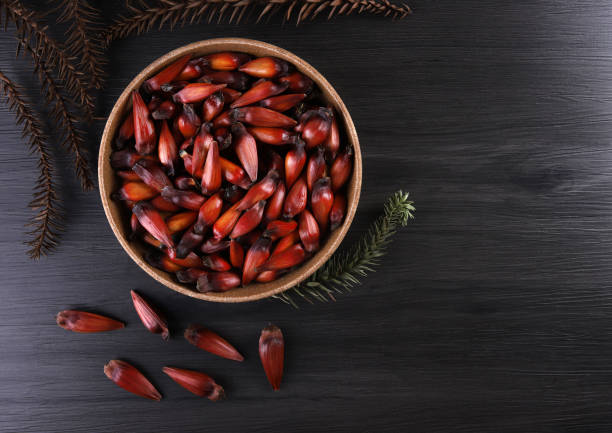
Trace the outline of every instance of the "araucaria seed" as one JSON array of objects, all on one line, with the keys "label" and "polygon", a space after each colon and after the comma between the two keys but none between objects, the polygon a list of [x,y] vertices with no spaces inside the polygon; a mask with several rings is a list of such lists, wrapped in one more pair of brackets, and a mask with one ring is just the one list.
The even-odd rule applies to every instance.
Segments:
[{"label": "araucaria seed", "polygon": [[171,249],[174,249],[174,242],[171,237],[168,227],[163,219],[157,210],[147,202],[138,202],[133,208],[133,212],[137,216],[140,223],[150,234]]},{"label": "araucaria seed", "polygon": [[182,269],[176,272],[176,276],[178,281],[184,283],[192,283],[196,282],[198,278],[208,273],[209,271],[203,269],[193,268],[188,268],[186,269]]},{"label": "araucaria seed", "polygon": [[303,100],[307,95],[303,93],[297,93],[295,94],[290,94],[275,96],[263,100],[258,104],[263,107],[281,112],[287,111],[295,106]]},{"label": "araucaria seed", "polygon": [[203,203],[199,210],[197,221],[194,227],[194,231],[197,233],[202,234],[208,226],[212,226],[219,216],[221,212],[223,204],[223,200],[221,196],[221,192],[217,192]]},{"label": "araucaria seed", "polygon": [[306,172],[307,178],[307,182],[308,190],[312,192],[313,185],[315,182],[326,174],[327,168],[325,161],[324,154],[324,149],[321,147],[317,147],[316,151],[310,156],[308,163]]},{"label": "araucaria seed", "polygon": [[232,345],[223,338],[214,332],[200,325],[192,324],[185,330],[184,337],[189,343],[203,350],[224,358],[241,362],[244,358]]},{"label": "araucaria seed", "polygon": [[275,170],[271,170],[261,181],[251,187],[247,193],[238,204],[237,210],[241,211],[249,208],[259,201],[268,199],[275,192],[279,179],[279,173]]},{"label": "araucaria seed", "polygon": [[154,197],[158,194],[158,191],[142,182],[126,182],[119,190],[119,191],[113,194],[112,198],[116,200],[124,200],[132,202],[135,202],[143,200],[148,200]]},{"label": "araucaria seed", "polygon": [[214,238],[210,238],[203,243],[200,249],[202,253],[207,254],[215,253],[216,252],[223,251],[229,248],[230,244],[230,240],[219,240]]},{"label": "araucaria seed", "polygon": [[145,89],[150,93],[155,92],[160,90],[162,85],[168,83],[172,82],[181,72],[187,63],[191,59],[189,54],[182,57],[164,69],[156,75],[146,81],[144,85]]},{"label": "araucaria seed", "polygon": [[284,251],[296,243],[300,242],[300,238],[298,230],[295,230],[279,240],[272,254],[273,256],[278,254]]},{"label": "araucaria seed", "polygon": [[[189,62],[183,69],[180,73],[177,79],[181,81],[186,80],[192,80],[198,78],[202,73],[201,66],[195,63]],[[162,85],[161,89],[168,92],[167,88],[170,85]],[[181,89],[177,89],[177,91]]]},{"label": "araucaria seed", "polygon": [[200,119],[195,112],[192,105],[188,104],[183,104],[182,112],[175,120],[176,126],[184,138],[189,138],[193,137],[196,133],[201,123]]},{"label": "araucaria seed", "polygon": [[141,155],[132,151],[125,149],[127,150],[116,151],[111,154],[111,167],[115,169],[131,169],[135,163],[142,159],[152,159],[153,157],[149,155]]},{"label": "araucaria seed", "polygon": [[136,150],[139,154],[144,155],[152,153],[155,148],[156,140],[155,128],[147,107],[139,93],[133,90],[132,95],[134,127],[135,147]]},{"label": "araucaria seed", "polygon": [[202,101],[214,93],[227,86],[223,84],[195,83],[190,83],[172,97],[176,102],[186,104],[196,103]]},{"label": "araucaria seed", "polygon": [[244,260],[244,249],[240,243],[234,239],[230,243],[229,252],[231,265],[235,268],[242,268]]},{"label": "araucaria seed", "polygon": [[173,185],[169,178],[164,172],[156,163],[149,160],[142,160],[134,165],[133,170],[145,184],[159,192],[165,187]]},{"label": "araucaria seed", "polygon": [[212,141],[208,150],[205,164],[201,181],[202,191],[203,195],[210,195],[215,193],[221,187],[222,179],[221,167],[219,159],[219,149],[216,141]]},{"label": "araucaria seed", "polygon": [[255,77],[264,78],[272,78],[287,73],[289,67],[288,63],[283,60],[273,57],[262,57],[253,60],[241,66],[239,70]]},{"label": "araucaria seed", "polygon": [[180,210],[180,208],[176,206],[162,197],[161,198],[161,195],[152,199],[150,202],[157,210],[164,212],[176,212]]},{"label": "araucaria seed", "polygon": [[299,215],[299,227],[298,229],[301,241],[304,247],[307,252],[315,252],[319,247],[320,231],[316,220],[312,214],[306,209]]},{"label": "araucaria seed", "polygon": [[263,271],[258,274],[256,278],[256,281],[262,283],[267,283],[276,280],[279,276],[280,275],[279,271],[269,270],[265,271]]},{"label": "araucaria seed", "polygon": [[293,73],[283,76],[278,79],[281,82],[285,82],[289,84],[289,90],[293,92],[310,93],[314,85],[313,81],[309,78],[298,72],[293,72]]},{"label": "araucaria seed", "polygon": [[332,122],[329,135],[328,136],[324,143],[326,150],[328,158],[333,161],[336,157],[340,146],[340,136],[337,118],[334,115]]},{"label": "araucaria seed", "polygon": [[185,258],[189,254],[203,242],[204,238],[203,234],[194,232],[195,225],[189,229],[185,231],[180,240],[177,246],[176,253],[176,258]]},{"label": "araucaria seed", "polygon": [[202,264],[207,268],[213,271],[222,272],[231,270],[231,265],[222,257],[218,254],[214,253],[202,257]]},{"label": "araucaria seed", "polygon": [[203,105],[203,117],[205,122],[210,122],[222,111],[224,104],[224,98],[222,92],[217,92],[212,95],[208,97],[205,101]]},{"label": "araucaria seed", "polygon": [[167,170],[170,175],[174,175],[174,164],[177,159],[178,151],[174,137],[169,128],[167,121],[163,120],[158,145],[158,157],[161,163]]},{"label": "araucaria seed", "polygon": [[175,263],[166,255],[159,252],[147,251],[144,257],[146,262],[152,266],[162,270],[170,273],[174,273],[184,268],[183,267]]},{"label": "araucaria seed", "polygon": [[334,197],[334,201],[329,215],[330,227],[331,230],[334,230],[342,224],[346,210],[346,199],[343,194],[336,193]]},{"label": "araucaria seed", "polygon": [[308,192],[307,185],[303,175],[301,176],[291,188],[285,200],[283,212],[284,218],[292,218],[297,215],[305,209],[307,204]]},{"label": "araucaria seed", "polygon": [[198,268],[203,267],[202,259],[198,255],[193,252],[189,252],[184,258],[178,258],[178,254],[173,257],[168,256],[170,260],[174,263],[179,265],[185,268]]},{"label": "araucaria seed", "polygon": [[240,218],[241,212],[238,208],[240,201],[230,207],[213,225],[213,235],[216,240],[220,240],[224,238],[229,235],[239,218]]},{"label": "araucaria seed", "polygon": [[104,372],[106,376],[119,386],[128,391],[142,397],[158,401],[161,400],[162,396],[152,384],[146,378],[140,371],[130,364],[121,360],[110,360],[104,367]]},{"label": "araucaria seed", "polygon": [[142,231],[142,227],[139,222],[136,216],[137,215],[132,214],[130,220],[130,227],[131,231],[130,235],[130,239],[133,239],[137,237],[140,231],[141,232]]},{"label": "araucaria seed", "polygon": [[223,292],[234,288],[240,285],[240,277],[233,272],[225,271],[223,272],[211,272],[199,278],[195,289],[202,293],[213,292]]},{"label": "araucaria seed", "polygon": [[115,141],[115,149],[123,149],[128,141],[134,136],[134,128],[133,113],[130,113],[126,119],[125,119],[120,128],[117,137]]},{"label": "araucaria seed", "polygon": [[[287,89],[288,85],[287,83],[278,84],[272,81],[268,81],[264,80],[259,83],[254,85],[251,89],[244,93],[235,101],[229,106],[232,108],[236,108],[253,104],[264,99],[281,93]],[[278,111],[284,111],[283,109]]]},{"label": "araucaria seed", "polygon": [[303,114],[300,119],[302,138],[306,143],[308,150],[322,144],[327,138],[331,130],[332,120],[329,110],[323,108],[321,109],[309,111]]},{"label": "araucaria seed", "polygon": [[222,157],[219,158],[223,178],[228,182],[243,189],[247,189],[251,186],[251,182],[245,171],[237,165],[230,161]]},{"label": "araucaria seed", "polygon": [[245,211],[237,222],[230,234],[230,238],[234,239],[244,235],[254,229],[258,226],[262,219],[265,206],[265,201],[261,200],[249,209]]},{"label": "araucaria seed", "polygon": [[224,389],[219,385],[209,376],[204,373],[171,367],[163,367],[163,372],[184,388],[196,395],[210,399],[212,401],[217,401],[225,397]]},{"label": "araucaria seed", "polygon": [[266,229],[262,235],[273,240],[277,240],[287,235],[292,232],[297,228],[298,224],[294,220],[286,221],[278,220],[274,220],[267,224]]},{"label": "araucaria seed", "polygon": [[305,143],[301,140],[295,143],[294,148],[287,152],[285,159],[285,183],[287,188],[291,188],[294,183],[299,177],[306,163],[307,156],[305,150]]},{"label": "araucaria seed", "polygon": [[312,189],[311,198],[311,206],[313,214],[319,225],[322,232],[325,232],[328,226],[329,220],[329,215],[333,205],[334,197],[331,187],[331,180],[327,177],[323,177],[315,182]]},{"label": "araucaria seed", "polygon": [[263,265],[259,267],[258,271],[261,272],[273,270],[276,271],[293,267],[303,262],[306,257],[306,254],[303,248],[300,244],[295,244],[283,251],[270,257]]},{"label": "araucaria seed", "polygon": [[109,331],[123,328],[125,326],[122,322],[97,314],[75,310],[65,310],[58,313],[56,317],[56,321],[59,326],[70,331],[82,333],[92,333]]},{"label": "araucaria seed", "polygon": [[166,219],[166,223],[171,234],[174,234],[185,230],[193,224],[197,216],[195,212],[191,211],[184,211],[179,213],[176,213]]},{"label": "araucaria seed", "polygon": [[262,224],[267,224],[274,220],[279,219],[282,213],[286,192],[286,188],[284,182],[279,182],[274,193],[267,202],[262,221]]},{"label": "araucaria seed", "polygon": [[224,88],[221,92],[225,92],[228,90],[232,90],[241,92],[247,89],[249,84],[250,78],[244,73],[237,71],[210,71],[200,78],[200,81],[205,81],[217,84],[227,84],[228,88]]},{"label": "araucaria seed", "polygon": [[252,127],[247,129],[256,139],[264,143],[275,145],[281,145],[293,143],[297,140],[296,136],[287,130],[281,128],[259,127]]},{"label": "araucaria seed", "polygon": [[196,193],[191,191],[187,191],[179,190],[170,186],[162,188],[161,194],[164,198],[178,206],[186,209],[195,210],[199,210],[203,203],[205,202],[206,198]]},{"label": "araucaria seed", "polygon": [[175,104],[171,100],[167,100],[162,102],[151,115],[153,119],[158,120],[165,120],[173,118],[176,113],[177,109]]},{"label": "araucaria seed", "polygon": [[177,189],[184,190],[189,190],[197,188],[197,184],[196,180],[192,177],[186,175],[183,175],[175,177],[174,181],[174,185]]},{"label": "araucaria seed", "polygon": [[254,126],[267,127],[289,128],[294,126],[298,123],[295,120],[276,111],[261,107],[245,107],[233,109],[230,113],[230,117],[239,122],[244,122]]},{"label": "araucaria seed", "polygon": [[191,174],[196,177],[201,178],[203,175],[203,169],[206,159],[207,153],[214,139],[207,127],[202,126],[193,141],[193,151],[191,163]]},{"label": "araucaria seed", "polygon": [[246,54],[231,52],[221,52],[219,53],[210,54],[205,57],[207,64],[210,68],[214,70],[227,71],[235,70],[241,65],[249,61],[251,57]]},{"label": "araucaria seed", "polygon": [[167,323],[164,317],[159,312],[159,311],[137,293],[133,290],[131,290],[131,295],[134,306],[135,309],[144,326],[152,333],[161,335],[164,340],[168,340],[169,336],[169,332]]},{"label": "araucaria seed", "polygon": [[242,123],[237,123],[232,126],[232,134],[235,145],[235,151],[244,169],[248,175],[252,182],[257,179],[258,169],[258,156],[256,142],[252,135],[250,135]]},{"label": "araucaria seed", "polygon": [[284,338],[280,328],[271,324],[263,329],[259,341],[259,353],[262,364],[269,382],[274,390],[279,390],[283,374],[284,360]]},{"label": "araucaria seed", "polygon": [[342,188],[347,181],[352,171],[352,148],[349,147],[347,150],[339,154],[334,161],[331,168],[330,173],[332,184],[332,188],[334,192],[335,192]]},{"label": "araucaria seed", "polygon": [[242,284],[246,285],[253,281],[257,275],[258,271],[258,267],[262,265],[267,260],[270,255],[270,250],[272,242],[269,238],[261,237],[250,247],[245,256],[242,280]]}]

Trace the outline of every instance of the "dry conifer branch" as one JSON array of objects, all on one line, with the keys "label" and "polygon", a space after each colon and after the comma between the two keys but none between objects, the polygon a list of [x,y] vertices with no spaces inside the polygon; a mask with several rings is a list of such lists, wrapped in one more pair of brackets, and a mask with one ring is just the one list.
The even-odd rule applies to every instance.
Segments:
[{"label": "dry conifer branch", "polygon": [[108,45],[114,40],[134,34],[141,34],[156,28],[161,28],[166,25],[172,28],[200,22],[205,18],[209,23],[216,19],[218,23],[225,19],[230,23],[240,23],[248,9],[257,12],[258,22],[265,17],[270,17],[280,11],[284,11],[283,19],[287,21],[295,20],[297,24],[309,18],[313,19],[318,15],[325,12],[328,20],[336,15],[349,14],[353,12],[379,14],[395,18],[402,18],[411,13],[410,8],[406,5],[393,4],[388,0],[157,0],[154,5],[143,1],[136,6],[126,3],[130,15],[119,17],[107,32],[105,38]]},{"label": "dry conifer branch", "polygon": [[50,107],[50,114],[51,118],[57,126],[57,130],[60,135],[61,144],[74,154],[75,162],[75,170],[78,177],[84,190],[91,190],[95,185],[91,177],[91,173],[89,165],[83,149],[84,143],[83,132],[77,127],[78,119],[69,109],[69,102],[60,92],[60,88],[53,77],[50,69],[45,62],[32,48],[27,41],[20,40],[19,43],[24,50],[30,52],[34,60],[35,70],[41,84],[41,94],[44,96],[46,104]]},{"label": "dry conifer branch", "polygon": [[40,171],[33,194],[33,199],[29,206],[37,213],[28,224],[32,229],[28,234],[33,235],[32,239],[26,242],[30,247],[28,254],[34,259],[46,254],[57,245],[57,233],[61,228],[58,202],[52,177],[53,173],[50,158],[47,147],[47,138],[28,104],[23,98],[18,87],[0,71],[0,90],[5,96],[9,109],[15,113],[17,124],[22,126],[22,137],[28,137],[28,143],[32,153],[36,153],[39,159],[38,164]]},{"label": "dry conifer branch", "polygon": [[48,68],[56,71],[58,79],[62,82],[67,93],[71,95],[78,103],[82,109],[86,119],[92,119],[95,107],[93,99],[89,93],[82,74],[74,65],[75,59],[69,56],[65,49],[57,42],[47,34],[47,26],[40,25],[40,16],[36,13],[27,9],[17,0],[0,0],[2,9],[5,28],[8,20],[14,24],[17,30],[17,38],[19,42],[17,50],[18,55],[25,42],[33,48],[30,52],[37,54],[33,58],[36,66],[43,60]]},{"label": "dry conifer branch", "polygon": [[97,89],[102,88],[103,80],[103,66],[106,62],[104,53],[102,49],[102,41],[99,37],[100,31],[96,23],[99,18],[98,10],[93,7],[85,0],[60,0],[58,7],[60,14],[58,18],[58,22],[70,22],[70,26],[66,33],[67,37],[66,42],[66,46],[73,56],[80,59],[79,65],[85,72],[90,79],[90,86]]}]

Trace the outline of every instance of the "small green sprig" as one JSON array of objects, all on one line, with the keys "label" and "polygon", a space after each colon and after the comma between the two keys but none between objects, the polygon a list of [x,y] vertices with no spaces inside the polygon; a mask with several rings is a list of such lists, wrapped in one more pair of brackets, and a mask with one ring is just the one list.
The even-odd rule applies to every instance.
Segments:
[{"label": "small green sprig", "polygon": [[353,286],[360,284],[360,278],[365,276],[370,272],[374,272],[376,266],[380,264],[380,258],[385,254],[392,237],[396,232],[398,228],[406,226],[410,220],[414,218],[415,208],[412,201],[408,200],[409,194],[400,190],[393,194],[386,202],[383,215],[379,216],[362,238],[347,251],[335,253],[323,266],[307,279],[293,288],[274,296],[274,298],[298,308],[295,298],[302,298],[311,303],[315,300],[326,302],[330,300],[335,300],[335,294],[343,293],[351,290]]}]

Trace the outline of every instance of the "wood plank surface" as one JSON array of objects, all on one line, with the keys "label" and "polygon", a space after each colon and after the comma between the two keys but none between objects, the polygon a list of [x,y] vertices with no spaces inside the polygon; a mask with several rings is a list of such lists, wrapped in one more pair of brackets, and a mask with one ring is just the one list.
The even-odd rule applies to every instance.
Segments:
[{"label": "wood plank surface", "polygon": [[[275,300],[229,306],[207,303],[180,296],[151,280],[124,253],[108,227],[97,192],[80,193],[66,151],[53,149],[67,225],[58,251],[37,263],[25,257],[23,226],[31,214],[27,207],[37,172],[10,111],[0,104],[0,269],[0,432],[316,432],[608,432],[612,430],[612,153],[612,4],[594,0],[562,1],[413,0],[414,15],[398,23],[368,15],[283,25],[274,17],[268,25],[203,24],[119,40],[110,47],[106,89],[100,94],[98,115],[106,115],[125,85],[146,65],[169,50],[196,40],[224,36],[248,37],[276,44],[308,60],[334,85],[350,109],[363,145],[364,171],[362,198],[347,244],[358,238],[380,211],[386,197],[398,188],[409,190],[417,205],[417,220],[399,234],[378,272],[335,303],[307,305],[297,311]],[[272,392],[263,375],[257,353],[258,333],[270,321],[282,327],[287,339],[286,372],[281,392]],[[165,395],[160,403],[143,400],[116,388],[102,373],[104,362],[118,356],[141,367]],[[128,321],[125,330],[101,335],[79,335],[66,332],[53,324],[56,311],[74,307],[103,312]],[[191,322],[201,322],[222,333],[247,356],[242,365],[211,356],[185,343],[180,331]],[[228,400],[214,404],[188,394],[162,374],[164,364],[207,371],[226,388]],[[129,290],[135,287],[167,309],[175,335],[168,343],[144,331],[130,303]],[[24,87],[31,101],[41,98],[27,58],[15,59],[13,33],[0,33],[0,69]],[[93,168],[103,121],[90,127],[88,144]],[[121,9],[121,2],[99,2],[108,21]],[[42,9],[46,2],[27,2]]]}]

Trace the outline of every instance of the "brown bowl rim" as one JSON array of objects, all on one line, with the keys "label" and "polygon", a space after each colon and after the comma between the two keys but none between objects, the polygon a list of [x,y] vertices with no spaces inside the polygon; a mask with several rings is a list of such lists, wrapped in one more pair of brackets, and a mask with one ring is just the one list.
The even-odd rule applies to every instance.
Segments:
[{"label": "brown bowl rim", "polygon": [[[195,298],[215,302],[227,303],[248,302],[266,298],[280,293],[300,283],[310,276],[324,264],[337,249],[344,238],[354,218],[360,197],[362,176],[362,160],[358,137],[353,121],[343,101],[330,83],[310,64],[291,52],[271,44],[255,40],[240,38],[216,38],[196,42],[180,47],[158,58],[141,71],[126,87],[115,103],[108,117],[101,139],[98,161],[99,190],[105,214],[115,236],[123,248],[135,263],[157,281],[177,292]],[[130,106],[129,98],[131,91],[137,88],[149,77],[169,63],[186,54],[200,55],[221,51],[241,51],[260,56],[269,55],[281,58],[293,64],[296,69],[311,78],[322,91],[327,102],[332,104],[343,120],[347,138],[354,149],[354,161],[353,174],[347,190],[347,211],[343,224],[330,235],[321,249],[301,266],[272,282],[252,284],[221,293],[201,293],[190,287],[174,281],[170,274],[149,265],[143,258],[135,243],[128,242],[122,225],[126,223],[118,220],[112,213],[111,206],[120,214],[119,205],[110,200],[110,189],[115,181],[109,158],[112,151],[112,139],[123,118],[124,111]]]}]

